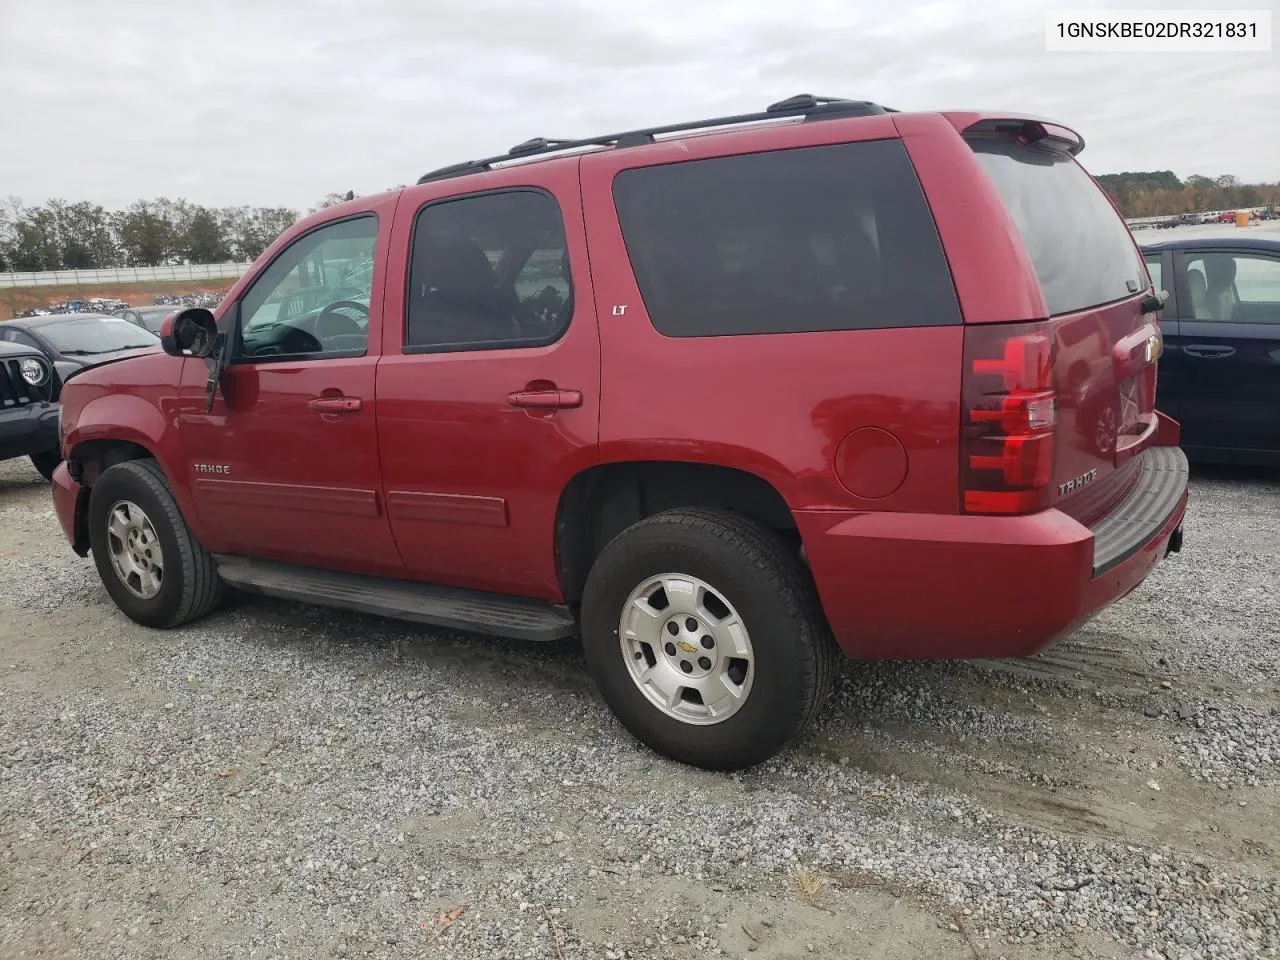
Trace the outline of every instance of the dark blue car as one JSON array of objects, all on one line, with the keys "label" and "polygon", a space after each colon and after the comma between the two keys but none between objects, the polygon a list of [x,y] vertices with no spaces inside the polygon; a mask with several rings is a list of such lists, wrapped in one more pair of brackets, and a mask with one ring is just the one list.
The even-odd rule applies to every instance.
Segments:
[{"label": "dark blue car", "polygon": [[1182,445],[1191,458],[1228,463],[1280,464],[1280,241],[1255,237],[1183,238],[1141,246],[1155,287],[1169,294],[1160,318],[1166,346],[1159,364],[1159,408],[1182,424]]}]

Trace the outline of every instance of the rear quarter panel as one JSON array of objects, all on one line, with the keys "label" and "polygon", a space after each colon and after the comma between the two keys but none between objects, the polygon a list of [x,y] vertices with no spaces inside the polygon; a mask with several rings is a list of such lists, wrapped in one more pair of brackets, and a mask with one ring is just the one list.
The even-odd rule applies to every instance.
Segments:
[{"label": "rear quarter panel", "polygon": [[1047,316],[1047,306],[1017,226],[1004,205],[1003,199],[952,122],[942,115],[908,114],[894,119],[922,185],[947,256],[966,324],[1010,322]]},{"label": "rear quarter panel", "polygon": [[[771,482],[793,510],[860,509],[953,513],[957,507],[961,326],[715,337],[666,337],[652,325],[631,268],[612,193],[613,179],[621,170],[638,166],[769,149],[896,137],[892,120],[886,115],[847,121],[835,120],[789,129],[784,142],[775,131],[746,131],[712,139],[696,137],[585,156],[582,161],[583,200],[601,335],[602,399],[600,445],[601,461],[656,460],[712,463],[744,470]],[[841,484],[832,468],[838,446],[851,431],[870,425],[892,433],[906,450],[907,476],[892,493],[872,499],[857,496]]]}]

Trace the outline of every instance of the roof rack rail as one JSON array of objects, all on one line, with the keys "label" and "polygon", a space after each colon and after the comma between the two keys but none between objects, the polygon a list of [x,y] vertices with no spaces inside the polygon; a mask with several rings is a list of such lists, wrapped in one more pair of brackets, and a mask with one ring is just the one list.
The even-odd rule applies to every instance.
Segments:
[{"label": "roof rack rail", "polygon": [[595,146],[610,146],[621,148],[653,143],[658,135],[731,126],[798,116],[807,121],[841,117],[866,116],[899,112],[874,102],[803,94],[799,94],[770,104],[764,112],[734,115],[665,125],[581,139],[557,139],[536,137],[516,145],[503,154],[449,165],[426,173],[417,180],[418,184],[491,170],[493,165],[507,161]]}]

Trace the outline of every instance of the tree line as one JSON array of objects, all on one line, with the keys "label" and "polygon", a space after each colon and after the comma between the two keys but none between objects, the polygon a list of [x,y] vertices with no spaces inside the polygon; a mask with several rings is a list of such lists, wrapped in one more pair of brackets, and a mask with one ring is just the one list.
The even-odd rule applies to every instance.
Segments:
[{"label": "tree line", "polygon": [[[0,202],[0,271],[38,271],[254,261],[278,235],[297,221],[300,213],[290,208],[245,206],[216,208],[165,198],[136,201],[125,209],[110,211],[98,204],[54,199],[42,205],[28,206],[15,196]],[[353,198],[354,192],[329,194],[308,212]]]},{"label": "tree line", "polygon": [[1149,171],[1100,175],[1096,179],[1113,198],[1124,216],[1131,218],[1165,216],[1280,204],[1280,184],[1243,184],[1234,174],[1215,177],[1192,175],[1180,180],[1172,171]]},{"label": "tree line", "polygon": [[[297,221],[300,213],[290,208],[245,206],[216,208],[165,198],[137,201],[123,210],[111,211],[91,202],[55,199],[41,205],[28,206],[15,196],[0,203],[0,272],[254,261],[278,235]],[[1232,174],[1213,178],[1194,174],[1181,181],[1171,170],[1100,175],[1096,178],[1126,217],[1147,217],[1280,204],[1280,184],[1244,184]],[[328,194],[307,212],[311,212],[354,197],[354,192]]]}]

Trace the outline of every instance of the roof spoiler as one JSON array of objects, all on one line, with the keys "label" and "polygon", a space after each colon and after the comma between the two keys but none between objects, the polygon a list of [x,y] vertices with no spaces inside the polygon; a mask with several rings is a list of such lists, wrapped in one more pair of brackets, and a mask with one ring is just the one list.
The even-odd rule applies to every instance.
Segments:
[{"label": "roof spoiler", "polygon": [[1022,118],[983,119],[964,128],[963,133],[982,133],[1012,136],[1025,145],[1037,144],[1064,151],[1074,157],[1083,151],[1085,143],[1081,135],[1066,127],[1046,120]]}]

